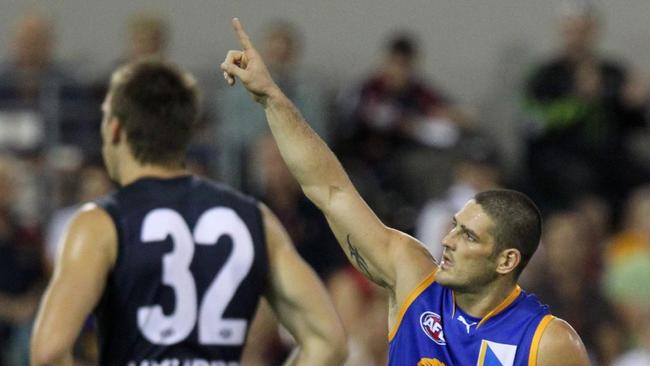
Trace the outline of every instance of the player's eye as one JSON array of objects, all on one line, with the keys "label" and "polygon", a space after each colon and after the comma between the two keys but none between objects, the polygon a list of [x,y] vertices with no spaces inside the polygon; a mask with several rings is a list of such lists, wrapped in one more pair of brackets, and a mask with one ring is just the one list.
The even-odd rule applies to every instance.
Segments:
[{"label": "player's eye", "polygon": [[472,242],[476,242],[476,238],[470,233],[467,231],[466,230],[464,234],[468,240]]}]

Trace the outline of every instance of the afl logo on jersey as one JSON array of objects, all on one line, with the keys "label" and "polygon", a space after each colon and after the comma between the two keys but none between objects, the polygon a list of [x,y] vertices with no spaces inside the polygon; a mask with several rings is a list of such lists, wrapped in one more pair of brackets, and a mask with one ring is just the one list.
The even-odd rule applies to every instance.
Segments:
[{"label": "afl logo on jersey", "polygon": [[420,324],[422,329],[427,336],[436,343],[440,345],[446,345],[446,339],[445,341],[443,330],[441,318],[438,314],[429,311],[422,313],[420,320]]}]

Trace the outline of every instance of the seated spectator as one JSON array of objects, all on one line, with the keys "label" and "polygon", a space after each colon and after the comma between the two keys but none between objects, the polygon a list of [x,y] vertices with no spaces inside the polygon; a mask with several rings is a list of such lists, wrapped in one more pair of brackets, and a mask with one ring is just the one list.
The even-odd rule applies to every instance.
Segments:
[{"label": "seated spectator", "polygon": [[[327,101],[324,81],[319,79],[318,75],[307,69],[301,63],[301,41],[299,31],[291,24],[284,21],[278,21],[265,26],[260,50],[263,54],[266,64],[274,79],[297,106],[313,129],[326,140],[330,134],[327,123]],[[263,111],[258,108],[252,108],[252,102],[245,89],[240,85],[217,96],[215,109],[218,114],[217,145],[219,152],[219,168],[221,179],[234,186],[245,190],[249,188],[246,174],[249,170],[245,165],[250,148],[259,137],[267,133],[268,129]]]},{"label": "seated spectator", "polygon": [[598,32],[602,22],[592,1],[577,1],[568,2],[559,21],[562,47],[557,55],[537,66],[527,82],[525,92],[525,107],[527,114],[525,133],[530,183],[539,197],[538,202],[547,202],[551,208],[570,202],[578,195],[589,193],[597,194],[606,198],[610,204],[620,204],[631,186],[638,184],[648,177],[648,167],[635,166],[625,147],[626,138],[635,130],[647,124],[644,114],[649,95],[647,83],[637,77],[631,69],[623,63],[604,57],[597,49]]},{"label": "seated spectator", "polygon": [[[412,231],[416,213],[424,200],[431,197],[415,194],[422,191],[412,186],[426,181],[433,194],[442,193],[448,181],[453,149],[461,137],[461,115],[453,106],[447,97],[427,83],[418,71],[419,45],[411,35],[395,34],[387,44],[383,59],[377,71],[353,90],[343,93],[340,99],[342,115],[337,129],[340,141],[338,150],[353,179],[370,205],[387,224],[402,230]],[[430,179],[430,171],[436,171],[436,179]]]},{"label": "seated spectator", "polygon": [[447,148],[454,145],[460,134],[452,116],[453,112],[449,100],[439,91],[430,86],[418,73],[417,67],[419,54],[418,44],[412,36],[404,34],[397,34],[388,43],[383,61],[378,70],[358,87],[358,95],[346,98],[343,102],[351,113],[351,119],[344,128],[353,130],[358,140],[373,142],[379,146],[365,146],[361,150],[365,159],[373,160],[381,158],[401,144],[419,143],[440,148]]},{"label": "seated spectator", "polygon": [[11,58],[0,65],[0,142],[1,148],[7,148],[21,152],[32,152],[54,147],[60,144],[69,144],[87,150],[97,150],[99,141],[99,125],[92,123],[92,105],[89,101],[89,94],[53,59],[54,37],[54,27],[48,18],[36,13],[29,13],[18,20],[12,39]]}]

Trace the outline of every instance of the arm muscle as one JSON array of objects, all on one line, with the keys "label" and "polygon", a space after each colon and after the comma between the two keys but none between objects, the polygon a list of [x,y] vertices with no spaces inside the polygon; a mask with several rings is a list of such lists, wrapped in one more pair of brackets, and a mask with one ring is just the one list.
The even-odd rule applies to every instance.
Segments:
[{"label": "arm muscle", "polygon": [[117,238],[113,223],[107,213],[93,205],[88,205],[81,209],[70,225],[64,238],[53,276],[43,298],[36,320],[32,337],[31,350],[32,365],[42,365],[47,364],[64,365],[71,364],[71,349],[85,320],[97,304],[103,293],[106,279],[116,257]]}]

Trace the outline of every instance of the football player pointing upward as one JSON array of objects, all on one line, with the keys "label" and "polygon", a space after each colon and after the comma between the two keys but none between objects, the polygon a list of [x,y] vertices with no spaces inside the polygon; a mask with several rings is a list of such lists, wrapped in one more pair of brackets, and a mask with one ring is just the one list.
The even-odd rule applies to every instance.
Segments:
[{"label": "football player pointing upward", "polygon": [[272,80],[265,65],[238,20],[234,18],[233,23],[242,50],[230,51],[221,66],[228,84],[233,85],[238,78],[258,103],[264,108],[271,130],[286,163],[306,194],[324,213],[342,248],[354,266],[371,280],[389,291],[389,365],[423,365],[588,365],[586,352],[578,335],[566,322],[550,315],[547,308],[517,286],[518,277],[537,247],[541,231],[541,217],[534,203],[521,193],[505,190],[483,192],[468,202],[454,217],[454,227],[443,240],[443,258],[439,266],[419,242],[406,234],[384,226],[359,195],[334,154],[306,123],[296,108]]}]

